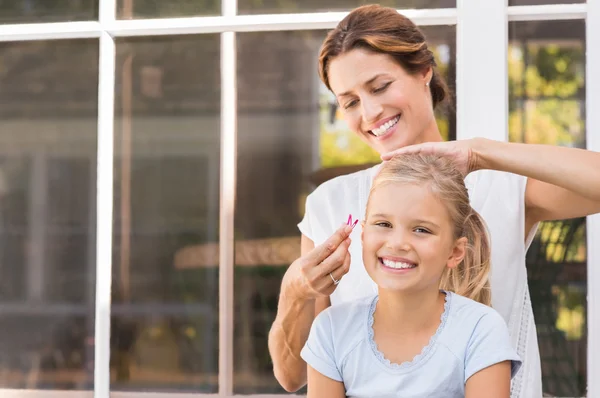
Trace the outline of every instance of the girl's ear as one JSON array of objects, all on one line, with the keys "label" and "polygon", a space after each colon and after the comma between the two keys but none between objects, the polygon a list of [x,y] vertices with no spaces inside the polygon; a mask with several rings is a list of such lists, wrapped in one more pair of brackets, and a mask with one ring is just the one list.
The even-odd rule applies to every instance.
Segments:
[{"label": "girl's ear", "polygon": [[466,250],[468,250],[468,239],[465,237],[461,237],[455,242],[447,262],[447,268],[455,268],[461,263],[464,258],[466,254]]}]

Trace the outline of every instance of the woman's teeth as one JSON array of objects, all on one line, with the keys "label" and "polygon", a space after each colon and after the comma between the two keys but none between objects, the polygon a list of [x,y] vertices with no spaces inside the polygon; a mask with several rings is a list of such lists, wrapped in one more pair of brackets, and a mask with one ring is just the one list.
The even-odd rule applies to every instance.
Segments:
[{"label": "woman's teeth", "polygon": [[387,267],[397,269],[406,269],[415,268],[416,266],[415,264],[411,264],[402,262],[398,262],[385,259],[382,259],[382,263]]},{"label": "woman's teeth", "polygon": [[380,136],[384,134],[385,133],[399,121],[400,117],[401,116],[398,116],[393,119],[387,122],[381,126],[370,131],[376,136]]}]

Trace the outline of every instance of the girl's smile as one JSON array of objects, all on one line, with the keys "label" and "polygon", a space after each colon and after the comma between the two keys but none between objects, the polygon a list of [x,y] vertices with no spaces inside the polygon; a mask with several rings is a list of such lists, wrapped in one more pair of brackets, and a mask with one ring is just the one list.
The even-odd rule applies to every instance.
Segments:
[{"label": "girl's smile", "polygon": [[398,291],[419,290],[429,287],[438,288],[440,278],[446,267],[455,265],[452,261],[455,244],[452,222],[445,206],[432,192],[428,184],[386,183],[373,191],[367,209],[367,216],[363,230],[363,254],[365,266],[370,276],[381,288]]}]

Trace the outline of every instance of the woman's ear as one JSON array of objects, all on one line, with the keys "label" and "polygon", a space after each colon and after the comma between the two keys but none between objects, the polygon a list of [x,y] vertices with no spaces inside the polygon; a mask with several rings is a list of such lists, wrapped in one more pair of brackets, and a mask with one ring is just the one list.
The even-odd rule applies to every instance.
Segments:
[{"label": "woman's ear", "polygon": [[423,72],[424,85],[429,86],[431,82],[433,75],[433,67],[429,67]]},{"label": "woman's ear", "polygon": [[465,256],[468,249],[468,240],[466,237],[462,237],[455,241],[455,242],[447,262],[447,268],[455,268],[461,263]]}]

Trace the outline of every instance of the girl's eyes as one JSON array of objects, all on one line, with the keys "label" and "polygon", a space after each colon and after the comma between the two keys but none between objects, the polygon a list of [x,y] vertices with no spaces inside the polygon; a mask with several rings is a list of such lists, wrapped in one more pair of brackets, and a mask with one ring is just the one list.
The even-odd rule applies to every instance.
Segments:
[{"label": "girl's eyes", "polygon": [[[420,227],[416,227],[418,228],[414,228],[413,231],[420,234],[431,234],[431,233],[428,229]],[[377,222],[373,224],[376,226],[386,228],[392,228],[392,227],[391,223],[387,222]]]}]

